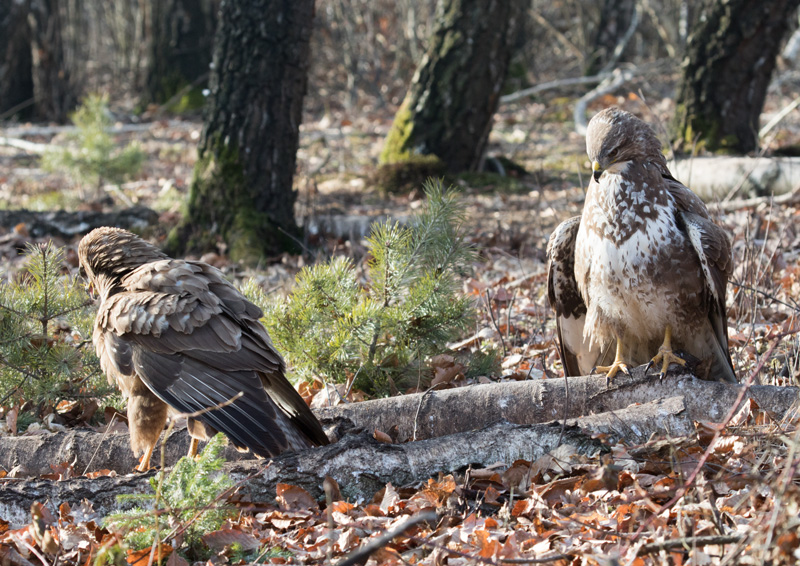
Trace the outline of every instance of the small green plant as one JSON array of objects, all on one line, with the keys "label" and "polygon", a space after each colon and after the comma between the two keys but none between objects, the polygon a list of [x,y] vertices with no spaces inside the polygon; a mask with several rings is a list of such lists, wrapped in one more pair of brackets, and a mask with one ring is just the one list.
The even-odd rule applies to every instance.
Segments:
[{"label": "small green plant", "polygon": [[209,556],[209,552],[201,537],[205,534],[219,529],[225,520],[235,515],[235,510],[223,507],[219,502],[224,492],[232,486],[232,480],[220,471],[224,462],[221,453],[227,442],[226,437],[220,433],[212,438],[196,460],[190,457],[183,457],[167,475],[162,471],[150,480],[153,494],[131,494],[117,496],[120,501],[139,502],[140,506],[128,511],[109,515],[105,520],[106,526],[123,532],[127,543],[134,551],[150,547],[156,542],[181,541],[178,550],[190,560],[203,560]]},{"label": "small green plant", "polygon": [[295,288],[288,300],[266,305],[266,325],[279,350],[283,353],[301,378],[319,377],[332,382],[343,382],[353,378],[359,388],[382,394],[392,383],[398,388],[428,381],[430,376],[425,370],[426,359],[447,351],[447,342],[457,338],[473,324],[474,309],[471,300],[460,293],[459,275],[470,269],[475,254],[463,235],[464,208],[452,190],[444,191],[441,181],[425,183],[427,206],[406,225],[388,221],[374,226],[367,244],[369,258],[364,279],[350,259],[340,257],[305,269],[298,275]]},{"label": "small green plant", "polygon": [[94,312],[87,306],[91,303],[80,281],[64,272],[64,251],[49,244],[38,246],[30,245],[27,251],[28,267],[12,281],[0,281],[0,406],[11,398],[17,402],[30,401],[37,405],[62,399],[102,396],[109,391],[99,367],[90,338]]},{"label": "small green plant", "polygon": [[118,149],[109,131],[113,123],[109,114],[107,96],[89,95],[84,100],[82,105],[70,116],[78,131],[68,135],[70,147],[55,147],[43,155],[42,167],[51,172],[66,172],[78,184],[95,187],[98,193],[106,182],[117,186],[140,171],[146,155],[138,144],[134,142]]}]

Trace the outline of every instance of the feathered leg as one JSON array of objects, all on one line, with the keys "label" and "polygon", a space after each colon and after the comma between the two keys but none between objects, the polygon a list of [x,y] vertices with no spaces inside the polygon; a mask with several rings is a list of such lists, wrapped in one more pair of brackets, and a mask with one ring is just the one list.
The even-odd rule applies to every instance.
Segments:
[{"label": "feathered leg", "polygon": [[139,465],[136,469],[141,472],[147,471],[150,467],[150,460],[156,444],[166,422],[168,406],[156,396],[137,378],[131,390],[127,410],[129,427],[131,438],[131,444],[134,454],[144,453]]}]

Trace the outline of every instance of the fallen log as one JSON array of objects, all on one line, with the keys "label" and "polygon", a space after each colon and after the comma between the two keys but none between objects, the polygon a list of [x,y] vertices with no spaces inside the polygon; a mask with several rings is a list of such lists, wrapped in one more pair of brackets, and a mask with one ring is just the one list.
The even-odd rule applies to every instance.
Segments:
[{"label": "fallen log", "polygon": [[[740,386],[699,380],[686,373],[671,373],[662,381],[656,376],[645,376],[641,366],[632,371],[632,377],[620,376],[608,388],[603,377],[580,377],[486,384],[342,405],[315,411],[323,422],[342,428],[357,426],[372,434],[376,431],[389,433],[396,442],[429,439],[486,427],[499,422],[519,424],[541,423],[624,409],[633,404],[642,404],[676,395],[683,395],[688,421],[720,422],[728,413],[739,393]],[[111,434],[104,436],[96,431],[79,429],[64,433],[0,438],[0,466],[7,470],[19,466],[20,475],[31,477],[51,473],[50,464],[73,463],[78,474],[108,469],[123,473],[131,471],[138,464],[130,450],[128,434]],[[747,394],[778,421],[794,406],[799,389],[768,386],[753,386]],[[172,465],[187,451],[188,437],[184,430],[176,430],[171,435],[166,448],[166,464]],[[231,448],[226,454],[227,459],[240,459],[244,457]],[[341,433],[329,433],[335,440]]]},{"label": "fallen log", "polygon": [[[451,473],[473,466],[483,467],[500,462],[510,464],[519,459],[533,461],[565,445],[571,448],[560,453],[594,456],[607,448],[594,437],[601,432],[613,440],[623,439],[635,443],[657,432],[668,430],[674,435],[691,433],[692,427],[681,399],[676,397],[606,414],[584,417],[567,422],[521,425],[503,422],[478,430],[403,444],[380,443],[366,433],[347,435],[339,441],[328,446],[282,455],[269,461],[248,461],[226,464],[225,472],[236,482],[242,482],[240,494],[244,502],[261,503],[273,501],[277,482],[301,486],[318,499],[322,494],[322,483],[327,475],[336,480],[344,497],[352,501],[366,501],[388,483],[398,486],[424,481],[440,473]],[[29,510],[33,501],[78,504],[88,499],[100,516],[130,507],[130,503],[119,503],[116,495],[150,492],[149,479],[154,472],[116,477],[76,478],[61,481],[34,479],[24,480],[0,479],[0,517],[18,527],[30,522]]]},{"label": "fallen log", "polygon": [[[325,419],[347,418],[356,426],[388,433],[401,442],[413,439],[420,440],[487,426],[495,422],[504,421],[520,424],[544,422],[622,409],[630,405],[680,395],[684,397],[689,418],[695,421],[721,422],[738,397],[741,386],[700,380],[685,370],[670,371],[662,381],[655,375],[645,376],[643,365],[631,371],[631,377],[619,375],[608,388],[604,377],[592,376],[496,383],[471,386],[341,405],[315,411],[319,417]],[[752,386],[746,398],[752,399],[779,421],[793,406],[800,390],[794,387]]]},{"label": "fallen log", "polygon": [[148,208],[140,206],[136,206],[109,213],[86,211],[71,212],[62,210],[41,212],[22,209],[16,210],[0,210],[0,228],[9,228],[22,224],[26,225],[27,231],[34,238],[54,236],[67,240],[86,233],[97,227],[104,226],[114,226],[136,231],[140,231],[154,225],[158,222],[158,213]]}]

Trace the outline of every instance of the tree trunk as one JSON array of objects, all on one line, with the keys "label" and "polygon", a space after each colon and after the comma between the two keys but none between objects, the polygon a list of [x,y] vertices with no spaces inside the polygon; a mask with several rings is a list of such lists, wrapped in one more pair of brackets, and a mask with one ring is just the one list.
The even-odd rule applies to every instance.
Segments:
[{"label": "tree trunk", "polygon": [[0,2],[0,119],[16,114],[25,120],[31,114],[32,104],[26,104],[33,100],[33,87],[31,49],[29,32],[27,22],[27,11],[23,2],[13,0]]},{"label": "tree trunk", "polygon": [[709,2],[704,7],[704,13],[696,19],[689,41],[677,103],[676,113],[677,149],[687,151],[697,149],[744,154],[756,150],[759,120],[770,79],[782,41],[788,30],[800,0],[777,0],[765,3],[758,0],[732,0],[725,2]]},{"label": "tree trunk", "polygon": [[[635,0],[604,0],[601,7],[600,18],[593,41],[593,49],[584,74],[589,75],[597,74],[613,58],[618,45],[624,51],[625,45],[621,43],[627,34],[635,12],[636,4]],[[617,58],[623,54],[621,52]]]},{"label": "tree trunk", "polygon": [[28,20],[30,26],[33,70],[33,77],[35,104],[35,114],[39,119],[58,122],[65,122],[69,111],[74,107],[77,97],[70,79],[70,74],[65,62],[64,48],[62,34],[62,20],[59,0],[30,0]]},{"label": "tree trunk", "polygon": [[437,157],[449,171],[475,170],[479,167],[506,75],[516,30],[524,12],[522,0],[446,0],[439,5],[436,27],[427,52],[418,68],[404,101],[396,115],[381,156],[383,164],[407,161],[418,155],[428,155]]},{"label": "tree trunk", "polygon": [[163,103],[184,87],[199,82],[187,94],[186,101],[182,101],[182,106],[201,107],[204,101],[201,91],[202,85],[207,82],[201,79],[208,74],[212,58],[213,42],[219,0],[153,0],[150,13],[150,34],[146,102]]},{"label": "tree trunk", "polygon": [[295,195],[292,185],[309,61],[309,43],[314,13],[314,0],[251,0],[235,2],[226,0],[221,4],[205,123],[185,219],[169,238],[168,247],[172,252],[213,250],[221,240],[234,261],[254,262],[293,246],[290,236],[298,231],[293,210]]}]

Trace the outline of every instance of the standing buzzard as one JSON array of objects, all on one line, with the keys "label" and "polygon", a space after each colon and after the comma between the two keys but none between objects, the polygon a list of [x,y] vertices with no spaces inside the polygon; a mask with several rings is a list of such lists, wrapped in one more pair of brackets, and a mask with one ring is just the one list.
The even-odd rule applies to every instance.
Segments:
[{"label": "standing buzzard", "polygon": [[703,201],[670,175],[658,138],[647,124],[625,111],[612,107],[597,114],[587,125],[587,151],[594,172],[587,191],[583,214],[559,224],[548,242],[548,297],[556,312],[561,356],[566,375],[584,375],[597,370],[604,372],[609,380],[632,364],[661,364],[662,378],[670,363],[686,364],[672,349],[684,351],[701,361],[701,367],[707,368],[709,378],[737,383],[728,349],[725,297],[727,281],[732,268],[730,244],[724,231],[712,222]]},{"label": "standing buzzard", "polygon": [[127,409],[133,453],[145,452],[138,470],[149,470],[149,461],[169,412],[200,413],[186,424],[193,438],[190,453],[196,454],[198,439],[204,440],[217,431],[225,433],[237,448],[251,451],[258,457],[271,457],[289,449],[295,450],[329,443],[319,423],[284,375],[284,362],[259,319],[263,313],[224,278],[219,270],[203,262],[178,260],[167,257],[157,247],[124,230],[106,227],[93,230],[79,244],[80,269],[100,299],[92,339],[105,374],[129,397]]}]

